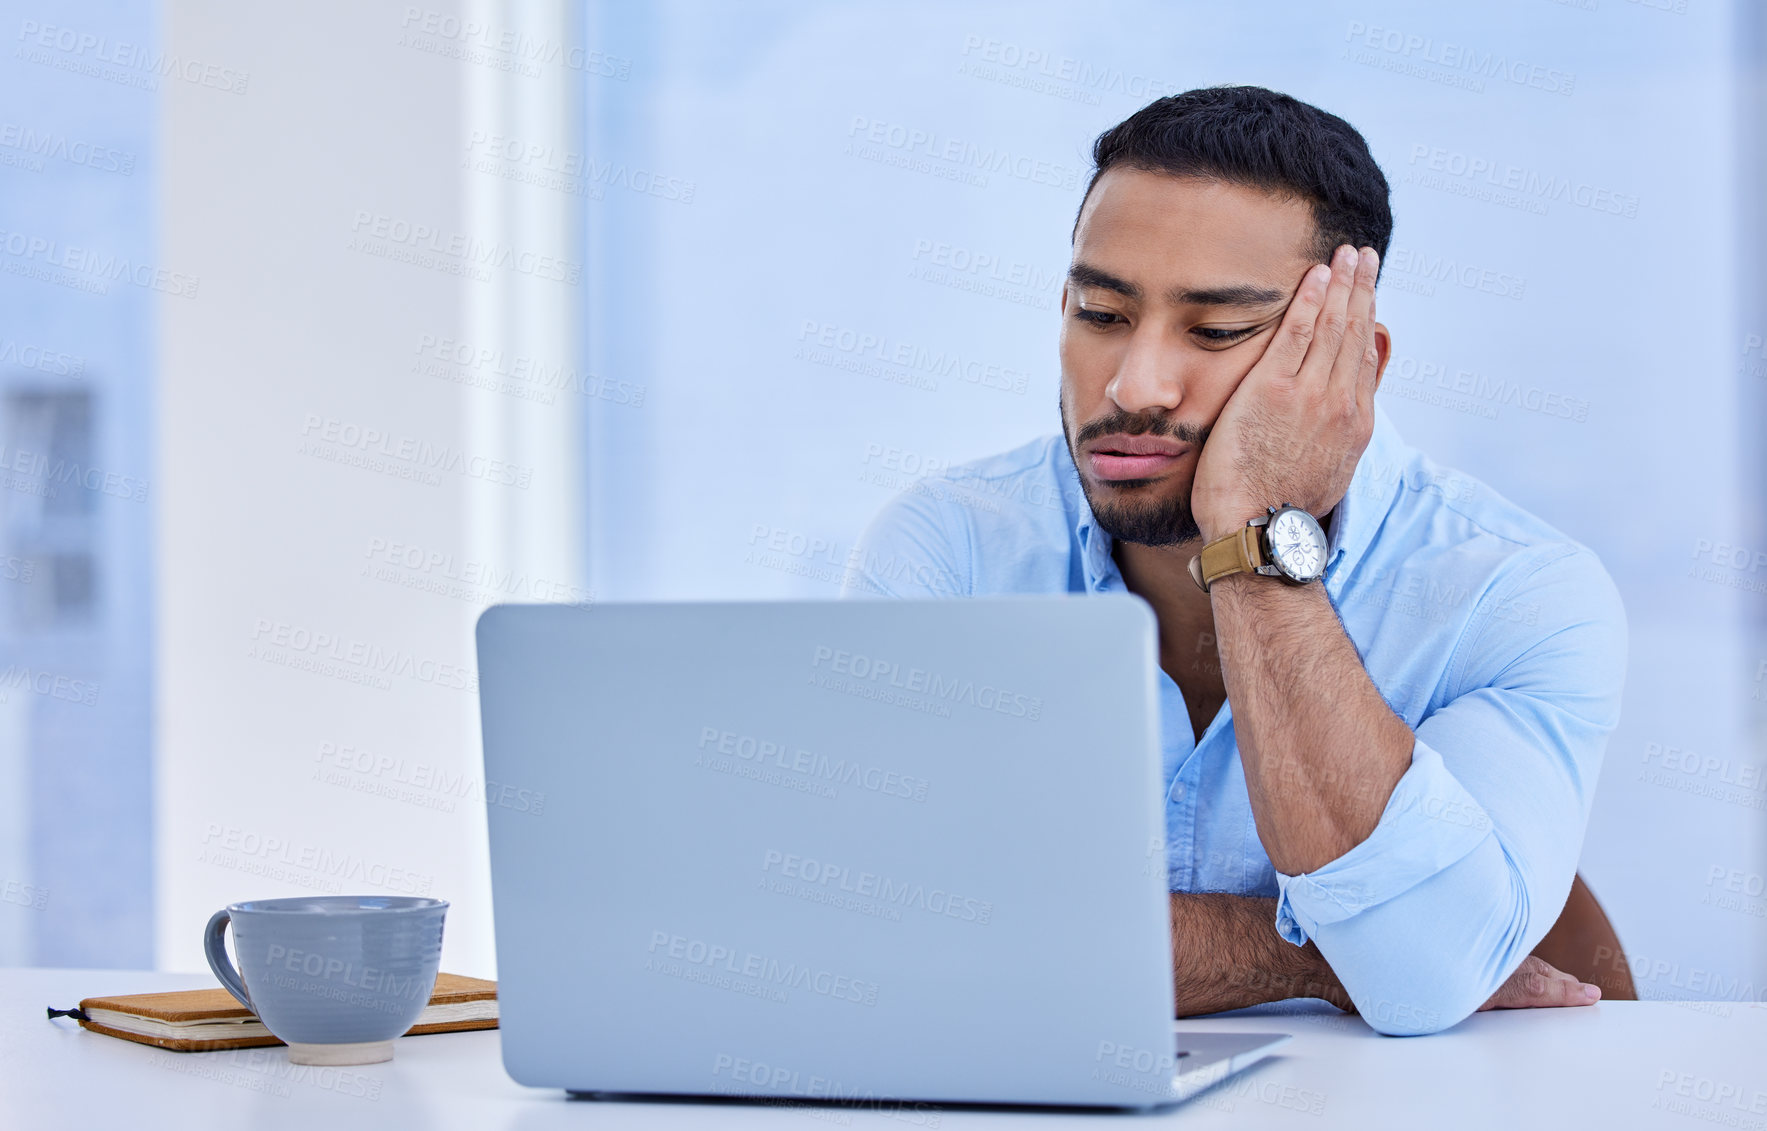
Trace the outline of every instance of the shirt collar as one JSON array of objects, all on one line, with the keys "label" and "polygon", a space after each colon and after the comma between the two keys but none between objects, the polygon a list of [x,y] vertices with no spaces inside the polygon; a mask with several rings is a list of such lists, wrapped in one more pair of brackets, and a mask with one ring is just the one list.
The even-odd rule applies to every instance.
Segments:
[{"label": "shirt collar", "polygon": [[[1402,478],[1400,455],[1404,443],[1378,402],[1375,407],[1373,432],[1345,494],[1331,513],[1328,529],[1327,581],[1352,572],[1357,561],[1368,552]],[[1112,554],[1113,536],[1099,527],[1079,482],[1079,478],[1064,436],[1059,444],[1061,469],[1067,494],[1077,501],[1076,533],[1087,592],[1099,592],[1125,588]]]}]

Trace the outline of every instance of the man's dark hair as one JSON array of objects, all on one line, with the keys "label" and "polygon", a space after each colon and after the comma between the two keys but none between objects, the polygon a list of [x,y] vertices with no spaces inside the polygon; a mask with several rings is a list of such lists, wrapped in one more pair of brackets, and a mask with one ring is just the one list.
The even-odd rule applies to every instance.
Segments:
[{"label": "man's dark hair", "polygon": [[1255,86],[1216,86],[1157,99],[1099,136],[1093,147],[1094,172],[1081,203],[1081,211],[1100,175],[1117,166],[1243,185],[1304,200],[1310,205],[1317,233],[1314,258],[1327,263],[1340,244],[1374,247],[1384,268],[1392,227],[1388,182],[1359,133],[1343,119],[1287,95]]}]

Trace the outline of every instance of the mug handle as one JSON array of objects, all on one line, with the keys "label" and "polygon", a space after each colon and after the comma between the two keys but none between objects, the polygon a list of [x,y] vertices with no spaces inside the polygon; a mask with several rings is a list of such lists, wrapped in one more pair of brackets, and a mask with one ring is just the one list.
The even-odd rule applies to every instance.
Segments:
[{"label": "mug handle", "polygon": [[209,966],[225,988],[246,1008],[255,1013],[255,1009],[237,972],[226,951],[225,936],[227,926],[230,921],[230,912],[225,908],[214,913],[207,925],[204,936],[204,950]]}]

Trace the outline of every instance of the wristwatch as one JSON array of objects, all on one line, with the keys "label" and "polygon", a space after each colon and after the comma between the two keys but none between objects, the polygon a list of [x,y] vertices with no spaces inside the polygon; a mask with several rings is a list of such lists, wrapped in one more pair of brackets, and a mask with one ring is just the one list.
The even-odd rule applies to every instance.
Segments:
[{"label": "wristwatch", "polygon": [[1328,548],[1326,536],[1319,522],[1305,509],[1285,503],[1251,519],[1244,528],[1210,542],[1189,564],[1192,577],[1205,592],[1219,578],[1242,572],[1275,577],[1292,584],[1305,584],[1319,579],[1324,573]]}]

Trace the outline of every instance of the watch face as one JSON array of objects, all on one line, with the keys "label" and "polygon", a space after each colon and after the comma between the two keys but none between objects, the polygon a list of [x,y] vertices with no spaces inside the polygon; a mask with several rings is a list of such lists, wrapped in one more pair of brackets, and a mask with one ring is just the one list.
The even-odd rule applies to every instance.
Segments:
[{"label": "watch face", "polygon": [[1268,541],[1274,563],[1287,575],[1297,581],[1311,581],[1322,575],[1326,563],[1327,543],[1323,529],[1311,515],[1299,508],[1282,508],[1268,523]]}]

